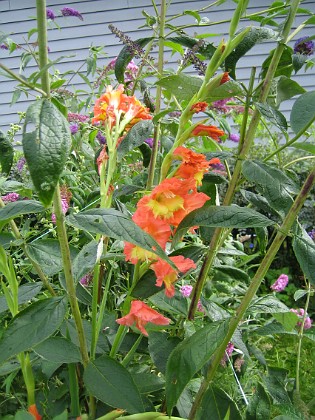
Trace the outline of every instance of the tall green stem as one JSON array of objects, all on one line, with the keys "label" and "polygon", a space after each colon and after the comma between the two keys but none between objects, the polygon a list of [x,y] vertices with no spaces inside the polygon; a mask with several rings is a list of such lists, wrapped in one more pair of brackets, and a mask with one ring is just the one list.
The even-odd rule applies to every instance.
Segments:
[{"label": "tall green stem", "polygon": [[[159,24],[159,32],[158,55],[158,73],[161,77],[163,75],[164,63],[164,42],[165,28],[166,6],[166,0],[161,0],[161,6]],[[147,189],[151,189],[154,181],[154,177],[157,157],[159,144],[160,134],[160,125],[158,122],[154,131],[154,139],[149,167],[147,185]],[[157,86],[156,94],[155,113],[158,114],[161,108],[162,92],[161,86]]]},{"label": "tall green stem", "polygon": [[[240,147],[233,174],[226,193],[223,203],[225,205],[231,205],[240,178],[243,161],[247,158],[248,153],[253,143],[258,125],[260,120],[260,114],[257,108],[254,112],[243,142]],[[284,26],[282,33],[282,40],[276,48],[271,61],[264,81],[263,82],[258,102],[262,103],[266,102],[273,80],[273,78],[277,68],[292,26],[300,1],[301,0],[294,0],[290,8],[289,14]],[[216,228],[214,233],[202,268],[191,296],[192,298],[191,304],[189,309],[188,318],[193,320],[196,310],[198,301],[209,271],[211,267],[217,251],[223,228]]]},{"label": "tall green stem", "polygon": [[43,71],[48,63],[48,54],[47,29],[46,6],[46,0],[36,0],[37,15],[38,35],[39,60],[39,65],[41,72],[41,85],[42,89],[49,98],[50,95],[50,82],[48,70]]},{"label": "tall green stem", "polygon": [[298,214],[315,182],[315,166],[304,183],[300,192],[296,198],[291,208],[278,231],[273,242],[268,250],[255,275],[252,280],[250,285],[242,301],[235,314],[230,321],[228,331],[223,342],[214,354],[205,378],[197,394],[189,416],[189,419],[193,420],[200,405],[203,397],[207,389],[209,384],[213,379],[217,368],[224,354],[226,347],[243,317],[258,289],[261,283],[276,255],[280,247],[290,230],[295,221]]}]

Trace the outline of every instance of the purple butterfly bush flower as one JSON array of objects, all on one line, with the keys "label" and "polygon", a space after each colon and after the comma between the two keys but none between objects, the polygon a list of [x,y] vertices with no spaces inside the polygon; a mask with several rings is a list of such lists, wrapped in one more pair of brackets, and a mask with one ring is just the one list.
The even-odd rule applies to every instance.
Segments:
[{"label": "purple butterfly bush flower", "polygon": [[70,130],[72,135],[76,134],[78,132],[79,128],[78,124],[71,124],[70,126]]},{"label": "purple butterfly bush flower", "polygon": [[89,285],[91,282],[93,278],[93,274],[91,273],[87,273],[89,274],[84,275],[79,281],[81,285],[85,287]]},{"label": "purple butterfly bush flower", "polygon": [[284,290],[288,283],[289,279],[287,275],[285,274],[281,274],[276,281],[272,284],[270,288],[274,291],[276,292],[280,292]]},{"label": "purple butterfly bush flower", "polygon": [[88,116],[76,113],[73,113],[69,112],[68,115],[68,121],[71,122],[81,122],[83,123],[89,120],[91,118]]},{"label": "purple butterfly bush flower", "polygon": [[64,17],[69,16],[77,17],[81,20],[83,21],[83,17],[80,12],[72,8],[68,7],[65,7],[61,9],[61,13]]},{"label": "purple butterfly bush flower", "polygon": [[46,15],[47,19],[49,19],[53,21],[54,21],[55,17],[55,15],[52,9],[47,8],[46,11]]},{"label": "purple butterfly bush flower", "polygon": [[240,139],[240,135],[237,133],[230,133],[229,138],[232,141],[236,143],[238,143]]},{"label": "purple butterfly bush flower", "polygon": [[147,138],[146,140],[145,138],[145,142],[151,149],[153,146],[153,140],[155,139],[151,138]]},{"label": "purple butterfly bush flower", "polygon": [[21,173],[26,163],[26,161],[25,157],[21,157],[16,164],[16,168],[19,173]]},{"label": "purple butterfly bush flower", "polygon": [[[305,310],[302,308],[297,309],[299,310],[294,309],[290,309],[290,311],[296,314],[301,320],[303,319],[305,314]],[[308,316],[306,316],[304,322],[303,330],[304,329],[310,329],[312,326],[312,319]],[[302,321],[299,321],[297,324],[297,326],[301,326],[302,325]]]},{"label": "purple butterfly bush flower", "polygon": [[229,342],[226,348],[225,353],[221,360],[220,364],[224,367],[226,367],[226,363],[228,360],[228,359],[232,354],[234,350],[234,344],[231,342]]},{"label": "purple butterfly bush flower", "polygon": [[97,139],[101,145],[107,144],[106,143],[106,137],[101,133],[103,132],[99,131],[98,132],[96,136]]},{"label": "purple butterfly bush flower", "polygon": [[308,56],[313,54],[315,49],[315,46],[313,41],[308,38],[310,37],[306,36],[304,37],[302,37],[297,40],[294,45],[294,53]]},{"label": "purple butterfly bush flower", "polygon": [[18,200],[19,200],[20,196],[18,193],[12,192],[13,193],[9,193],[4,196],[1,197],[3,201],[4,202],[8,203],[9,202],[14,202]]},{"label": "purple butterfly bush flower", "polygon": [[308,234],[312,240],[315,240],[315,229],[314,229],[309,232],[308,233]]},{"label": "purple butterfly bush flower", "polygon": [[0,48],[4,50],[8,50],[10,48],[4,43],[3,42],[0,46]]},{"label": "purple butterfly bush flower", "polygon": [[[193,289],[193,286],[189,285],[185,285],[180,287],[180,293],[181,293],[183,297],[187,298],[190,297],[191,293]],[[204,312],[204,309],[202,305],[200,299],[198,302],[197,309],[198,311],[203,312]]]}]

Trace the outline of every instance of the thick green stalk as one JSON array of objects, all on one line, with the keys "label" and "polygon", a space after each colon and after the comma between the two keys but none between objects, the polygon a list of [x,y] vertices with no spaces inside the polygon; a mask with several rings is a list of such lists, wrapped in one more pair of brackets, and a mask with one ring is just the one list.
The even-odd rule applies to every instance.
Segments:
[{"label": "thick green stalk", "polygon": [[66,283],[66,287],[71,308],[75,323],[79,341],[80,350],[84,367],[88,364],[89,359],[83,324],[76,295],[76,288],[72,272],[72,268],[69,245],[67,235],[65,224],[63,211],[62,211],[60,190],[59,185],[57,185],[54,196],[54,210],[56,217],[56,221],[57,231],[63,263],[63,267]]},{"label": "thick green stalk", "polygon": [[300,192],[296,198],[290,210],[285,218],[264,258],[251,282],[243,299],[235,314],[231,319],[229,325],[229,329],[223,342],[214,354],[209,367],[205,378],[197,394],[189,416],[189,419],[193,420],[200,405],[203,397],[207,389],[209,384],[213,379],[217,368],[224,354],[227,345],[231,339],[236,329],[243,318],[245,313],[256,293],[264,277],[268,271],[281,245],[288,234],[292,226],[296,220],[298,214],[315,182],[315,166],[304,183]]},{"label": "thick green stalk", "polygon": [[[161,4],[159,24],[159,32],[158,55],[158,73],[161,77],[163,75],[164,63],[164,42],[165,28],[166,6],[166,0],[161,0]],[[158,122],[154,131],[154,138],[150,162],[148,172],[148,176],[146,189],[150,190],[153,185],[157,158],[159,144],[160,134],[160,125]],[[162,94],[162,88],[159,86],[157,86],[156,95],[155,109],[155,113],[158,114],[161,108]]]},{"label": "thick green stalk", "polygon": [[[40,71],[42,70],[47,66],[48,62],[48,53],[47,30],[46,5],[46,0],[36,0],[37,17],[38,33],[39,62]],[[41,71],[41,85],[42,89],[49,98],[50,94],[50,82],[48,70],[44,71]]]},{"label": "thick green stalk", "polygon": [[79,387],[76,369],[76,364],[72,363],[69,363],[68,366],[69,381],[70,403],[70,413],[71,417],[73,417],[77,418],[80,414],[80,406],[79,391]]},{"label": "thick green stalk", "polygon": [[[231,205],[240,178],[243,160],[247,158],[248,153],[253,143],[258,125],[260,120],[260,114],[257,108],[254,112],[245,137],[238,154],[231,181],[230,182],[225,197],[223,201],[223,205]],[[266,102],[273,80],[274,75],[276,71],[288,37],[300,2],[300,0],[293,0],[288,17],[284,26],[282,34],[282,42],[278,44],[273,56],[264,81],[262,85],[261,91],[258,102],[262,103]],[[196,311],[198,301],[209,271],[211,267],[218,248],[223,228],[216,228],[210,244],[209,249],[195,287],[191,295],[192,299],[188,315],[188,319],[193,319]]]}]

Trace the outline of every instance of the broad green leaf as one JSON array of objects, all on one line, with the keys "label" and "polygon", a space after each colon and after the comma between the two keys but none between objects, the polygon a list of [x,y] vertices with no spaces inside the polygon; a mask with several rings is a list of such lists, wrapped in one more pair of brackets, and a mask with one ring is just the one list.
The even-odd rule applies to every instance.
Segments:
[{"label": "broad green leaf", "polygon": [[27,249],[31,258],[38,263],[41,267],[43,271],[47,276],[51,276],[61,271],[63,266],[62,259],[59,242],[57,239],[40,239],[31,243],[27,244]]},{"label": "broad green leaf", "polygon": [[6,207],[0,208],[0,221],[9,220],[21,215],[26,214],[36,213],[44,211],[44,208],[41,203],[38,202],[33,200],[20,200],[22,201],[10,202],[4,206]]},{"label": "broad green leaf", "polygon": [[191,227],[196,226],[222,227],[233,228],[244,228],[260,226],[260,227],[273,225],[274,222],[251,208],[241,207],[235,205],[231,206],[213,206],[205,204],[202,208],[193,211],[184,218],[179,225],[174,236],[173,244],[176,244],[187,230]]},{"label": "broad green leaf", "polygon": [[255,105],[258,110],[263,117],[272,124],[279,128],[281,131],[286,132],[288,128],[287,122],[285,116],[279,111],[275,108],[274,109],[271,105],[259,103],[255,103]]},{"label": "broad green leaf", "polygon": [[28,412],[23,410],[18,410],[20,411],[17,411],[14,417],[14,420],[34,420],[34,416]]},{"label": "broad green leaf", "polygon": [[173,75],[165,77],[159,80],[159,81],[155,83],[165,89],[177,98],[178,101],[189,100],[198,92],[202,84],[202,79],[199,77],[191,76],[183,74]]},{"label": "broad green leaf", "polygon": [[289,312],[285,312],[273,313],[273,317],[279,322],[283,325],[284,329],[288,332],[292,332],[296,325],[298,321],[298,317],[295,313],[288,311]]},{"label": "broad green leaf", "polygon": [[307,294],[308,294],[308,291],[306,290],[301,289],[297,290],[294,294],[294,300],[296,301],[298,300]]},{"label": "broad green leaf", "polygon": [[[281,56],[275,73],[275,77],[283,76],[290,77],[292,73],[293,69],[292,60],[292,52],[293,52],[292,48],[288,46],[284,46],[284,49]],[[275,52],[275,50],[274,49],[269,52],[269,55],[262,65],[262,69],[260,74],[260,78],[263,79],[265,78]]]},{"label": "broad green leaf", "polygon": [[41,357],[51,362],[58,363],[74,363],[81,362],[81,357],[80,352],[77,346],[70,341],[62,337],[51,337],[46,340],[42,342],[34,347],[34,351]]},{"label": "broad green leaf", "polygon": [[162,249],[154,239],[150,235],[145,232],[123,213],[113,209],[92,209],[83,212],[71,215],[66,218],[66,222],[71,225],[85,230],[92,233],[96,233],[104,235],[128,242],[154,253],[163,259],[169,262],[172,267],[174,266]]},{"label": "broad green leaf", "polygon": [[240,83],[237,82],[233,80],[229,80],[231,81],[226,82],[211,90],[207,95],[204,101],[211,102],[221,99],[230,98],[237,96],[244,96],[245,94],[244,90]]},{"label": "broad green leaf", "polygon": [[247,407],[246,414],[246,420],[255,420],[259,419],[261,420],[265,419],[266,420],[270,418],[270,412],[271,402],[269,397],[263,386],[259,382],[253,395],[250,399]]},{"label": "broad green leaf", "polygon": [[276,104],[277,106],[284,101],[289,99],[296,95],[304,94],[305,90],[305,89],[296,82],[293,80],[285,76],[280,76],[278,79],[277,83],[276,94]]},{"label": "broad green leaf", "polygon": [[291,206],[293,202],[291,195],[299,192],[293,181],[277,168],[258,161],[243,161],[242,172],[243,174],[248,181],[256,183],[261,189],[261,193],[267,200],[271,207],[282,215],[285,215]]},{"label": "broad green leaf", "polygon": [[279,38],[279,34],[271,29],[264,27],[251,27],[248,32],[243,39],[229,55],[225,61],[225,70],[230,72],[231,77],[235,79],[235,73],[236,65],[239,59],[245,55],[253,46],[266,40],[274,40]]},{"label": "broad green leaf", "polygon": [[255,334],[259,335],[260,336],[265,336],[269,335],[282,334],[297,335],[297,331],[294,330],[289,332],[284,327],[280,322],[274,321],[263,326],[258,328],[255,330]]},{"label": "broad green leaf", "polygon": [[275,367],[268,366],[268,375],[263,376],[263,380],[264,384],[272,398],[279,403],[291,404],[290,398],[286,390],[287,377],[288,371],[284,369]]},{"label": "broad green leaf", "polygon": [[[18,291],[18,304],[22,304],[27,302],[29,301],[39,293],[42,288],[43,284],[40,282],[36,283],[29,283],[19,286]],[[2,296],[4,295],[0,296],[0,313],[4,312],[4,311],[8,310],[8,308],[6,300],[4,296]]]},{"label": "broad green leaf", "polygon": [[315,120],[315,91],[311,91],[303,94],[294,102],[290,116],[291,127],[295,134],[299,133],[306,130]]},{"label": "broad green leaf", "polygon": [[29,349],[43,341],[54,333],[62,323],[67,310],[66,299],[63,297],[55,297],[45,299],[35,302],[20,312],[12,321],[4,332],[0,340],[0,364],[11,357],[21,352]]},{"label": "broad green leaf", "polygon": [[278,299],[272,295],[267,295],[255,299],[253,300],[248,309],[249,314],[250,313],[271,313],[288,312],[289,308],[283,303]]},{"label": "broad green leaf", "polygon": [[117,157],[119,161],[130,151],[141,145],[147,138],[152,137],[153,133],[153,124],[151,120],[141,120],[131,128],[118,147],[117,152]]},{"label": "broad green leaf", "polygon": [[297,225],[295,229],[295,233],[293,241],[293,250],[299,264],[303,272],[306,277],[310,281],[312,285],[315,285],[315,246],[314,242],[307,233],[301,226]]},{"label": "broad green leaf", "polygon": [[236,420],[241,420],[242,418],[236,404],[227,393],[223,390],[214,385],[210,385],[208,389],[204,395],[199,408],[197,411],[195,419],[198,420],[210,419],[213,420],[222,420],[226,418]]},{"label": "broad green leaf", "polygon": [[301,143],[296,143],[291,146],[292,147],[297,148],[295,149],[303,150],[311,154],[314,154],[315,156],[315,145],[308,143],[305,142]]},{"label": "broad green leaf", "polygon": [[170,354],[181,341],[178,337],[173,337],[166,333],[154,331],[149,331],[148,347],[151,359],[157,368],[161,373],[165,374],[167,361]]},{"label": "broad green leaf", "polygon": [[84,382],[90,394],[94,395],[98,399],[107,404],[115,408],[119,408],[125,410],[131,414],[143,412],[144,410],[142,399],[138,389],[127,369],[115,360],[106,355],[104,355],[99,358],[89,363],[84,372]]},{"label": "broad green leaf", "polygon": [[165,384],[165,380],[158,376],[153,373],[140,372],[132,374],[132,377],[138,389],[141,394],[145,394],[158,391],[164,388]]},{"label": "broad green leaf", "polygon": [[161,310],[165,311],[173,315],[175,314],[177,315],[186,316],[188,311],[188,307],[187,302],[177,290],[172,298],[169,298],[166,296],[164,291],[160,291],[160,292],[150,297],[149,300],[151,303]]},{"label": "broad green leaf", "polygon": [[[131,49],[129,45],[125,45],[120,52],[117,57],[116,63],[115,66],[115,75],[119,83],[124,83],[124,74],[127,66],[136,54],[136,53],[135,49]],[[140,46],[140,47],[144,47],[147,44],[154,38],[151,37],[147,37],[149,38],[141,38],[134,41],[134,43]]]},{"label": "broad green leaf", "polygon": [[73,275],[75,280],[77,281],[83,277],[83,276],[92,271],[96,263],[97,251],[98,245],[98,241],[93,240],[85,245],[83,247],[80,251],[75,258],[73,262]]},{"label": "broad green leaf", "polygon": [[46,99],[42,99],[35,102],[27,109],[23,131],[23,149],[33,183],[36,190],[42,203],[47,206],[51,203],[57,183],[66,163],[70,149],[71,143],[71,135],[68,121],[52,103]]},{"label": "broad green leaf", "polygon": [[217,282],[223,282],[221,281],[232,283],[236,281],[243,282],[241,283],[247,284],[250,282],[250,278],[247,273],[235,267],[221,265],[223,266],[218,266],[214,267],[214,273],[212,279],[212,281]]},{"label": "broad green leaf", "polygon": [[272,215],[280,217],[279,213],[270,206],[266,198],[261,195],[253,193],[252,191],[243,190],[241,189],[240,191],[244,198],[254,205],[255,206],[260,210],[264,211],[263,212],[272,214]]},{"label": "broad green leaf", "polygon": [[308,58],[308,56],[303,54],[293,54],[292,56],[292,60],[293,68],[296,74],[302,67],[303,67]]},{"label": "broad green leaf", "polygon": [[181,394],[189,382],[198,371],[208,362],[212,355],[222,342],[227,332],[228,323],[224,321],[219,321],[207,325],[188,338],[182,341],[172,352],[168,360],[166,370],[166,385],[167,411],[170,413],[172,409],[176,404]]},{"label": "broad green leaf", "polygon": [[11,143],[1,130],[0,131],[0,162],[1,172],[7,175],[8,175],[11,169],[13,163],[14,151],[13,147]]}]

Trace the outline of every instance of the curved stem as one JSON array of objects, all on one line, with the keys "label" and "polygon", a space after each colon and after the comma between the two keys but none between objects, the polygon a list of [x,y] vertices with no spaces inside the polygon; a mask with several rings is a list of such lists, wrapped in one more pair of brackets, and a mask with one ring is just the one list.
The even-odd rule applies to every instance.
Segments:
[{"label": "curved stem", "polygon": [[46,92],[43,90],[35,86],[34,86],[25,79],[24,79],[17,74],[15,73],[3,64],[0,61],[0,68],[4,70],[7,73],[14,79],[21,83],[23,85],[35,91],[40,93],[43,96],[47,96]]}]

